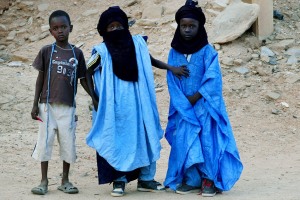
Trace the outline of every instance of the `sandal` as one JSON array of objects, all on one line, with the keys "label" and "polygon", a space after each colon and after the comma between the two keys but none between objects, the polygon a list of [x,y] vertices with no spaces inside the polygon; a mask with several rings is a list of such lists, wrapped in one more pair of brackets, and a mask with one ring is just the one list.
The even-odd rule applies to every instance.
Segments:
[{"label": "sandal", "polygon": [[73,184],[69,182],[65,183],[57,188],[59,190],[64,192],[65,193],[71,194],[75,194],[79,192],[77,188],[78,187],[73,186]]},{"label": "sandal", "polygon": [[41,195],[45,195],[48,191],[48,186],[46,185],[39,185],[39,186],[32,188],[31,192],[34,194]]}]

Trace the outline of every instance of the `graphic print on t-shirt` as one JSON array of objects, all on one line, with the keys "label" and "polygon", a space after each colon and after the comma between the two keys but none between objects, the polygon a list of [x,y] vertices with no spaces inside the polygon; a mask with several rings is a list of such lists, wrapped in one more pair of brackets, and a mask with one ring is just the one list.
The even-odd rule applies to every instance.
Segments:
[{"label": "graphic print on t-shirt", "polygon": [[[70,57],[65,57],[66,54],[70,53],[70,52],[59,55],[56,55],[52,61],[53,68],[55,69],[56,66],[56,70],[53,71],[56,72],[58,76],[58,77],[56,78],[65,80],[69,82],[71,86],[73,86],[74,80],[74,73],[76,68],[78,64],[78,60],[76,58],[72,57],[69,59],[68,58]],[[55,53],[59,54],[58,51],[55,51]]]},{"label": "graphic print on t-shirt", "polygon": [[65,50],[63,49],[56,48],[54,51],[52,59],[52,65],[50,83],[50,100],[54,102],[58,102],[63,103],[70,105],[73,105],[74,93],[74,88],[76,87],[75,76],[75,70],[77,69],[78,61],[74,56],[72,49]]}]

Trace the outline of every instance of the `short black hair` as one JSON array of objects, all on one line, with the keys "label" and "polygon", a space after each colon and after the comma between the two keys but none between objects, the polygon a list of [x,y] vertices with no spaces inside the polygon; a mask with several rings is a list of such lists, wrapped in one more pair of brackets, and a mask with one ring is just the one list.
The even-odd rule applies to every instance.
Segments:
[{"label": "short black hair", "polygon": [[69,25],[71,25],[71,21],[69,16],[68,13],[62,10],[57,10],[53,12],[52,13],[49,18],[49,26],[50,24],[52,19],[56,17],[58,17],[65,16],[67,19],[69,23]]}]

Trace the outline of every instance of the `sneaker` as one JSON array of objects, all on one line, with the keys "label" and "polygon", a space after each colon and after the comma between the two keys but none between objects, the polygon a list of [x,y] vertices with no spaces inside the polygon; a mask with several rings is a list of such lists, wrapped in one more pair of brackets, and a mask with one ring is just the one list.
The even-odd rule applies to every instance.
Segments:
[{"label": "sneaker", "polygon": [[165,187],[161,184],[158,182],[154,180],[150,181],[143,181],[139,180],[138,183],[137,189],[138,191],[147,192],[164,191],[165,189]]},{"label": "sneaker", "polygon": [[111,192],[111,196],[117,197],[124,196],[125,192],[124,193],[125,189],[125,182],[121,181],[117,181],[113,182],[113,190]]},{"label": "sneaker", "polygon": [[194,192],[199,192],[200,188],[201,187],[191,186],[190,185],[183,183],[185,184],[183,184],[179,187],[177,188],[175,192],[179,194],[184,194],[182,195]]},{"label": "sneaker", "polygon": [[202,188],[202,196],[205,197],[212,197],[216,195],[217,190],[213,182],[213,181],[207,179],[203,179]]}]

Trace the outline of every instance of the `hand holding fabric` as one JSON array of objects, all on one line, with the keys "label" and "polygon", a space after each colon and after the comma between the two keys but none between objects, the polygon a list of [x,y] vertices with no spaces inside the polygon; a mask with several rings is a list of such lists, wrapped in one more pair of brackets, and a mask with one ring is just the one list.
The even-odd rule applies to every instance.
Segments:
[{"label": "hand holding fabric", "polygon": [[195,105],[198,100],[202,98],[202,95],[198,92],[195,93],[195,94],[191,96],[187,96],[187,98],[191,104],[191,105]]}]

